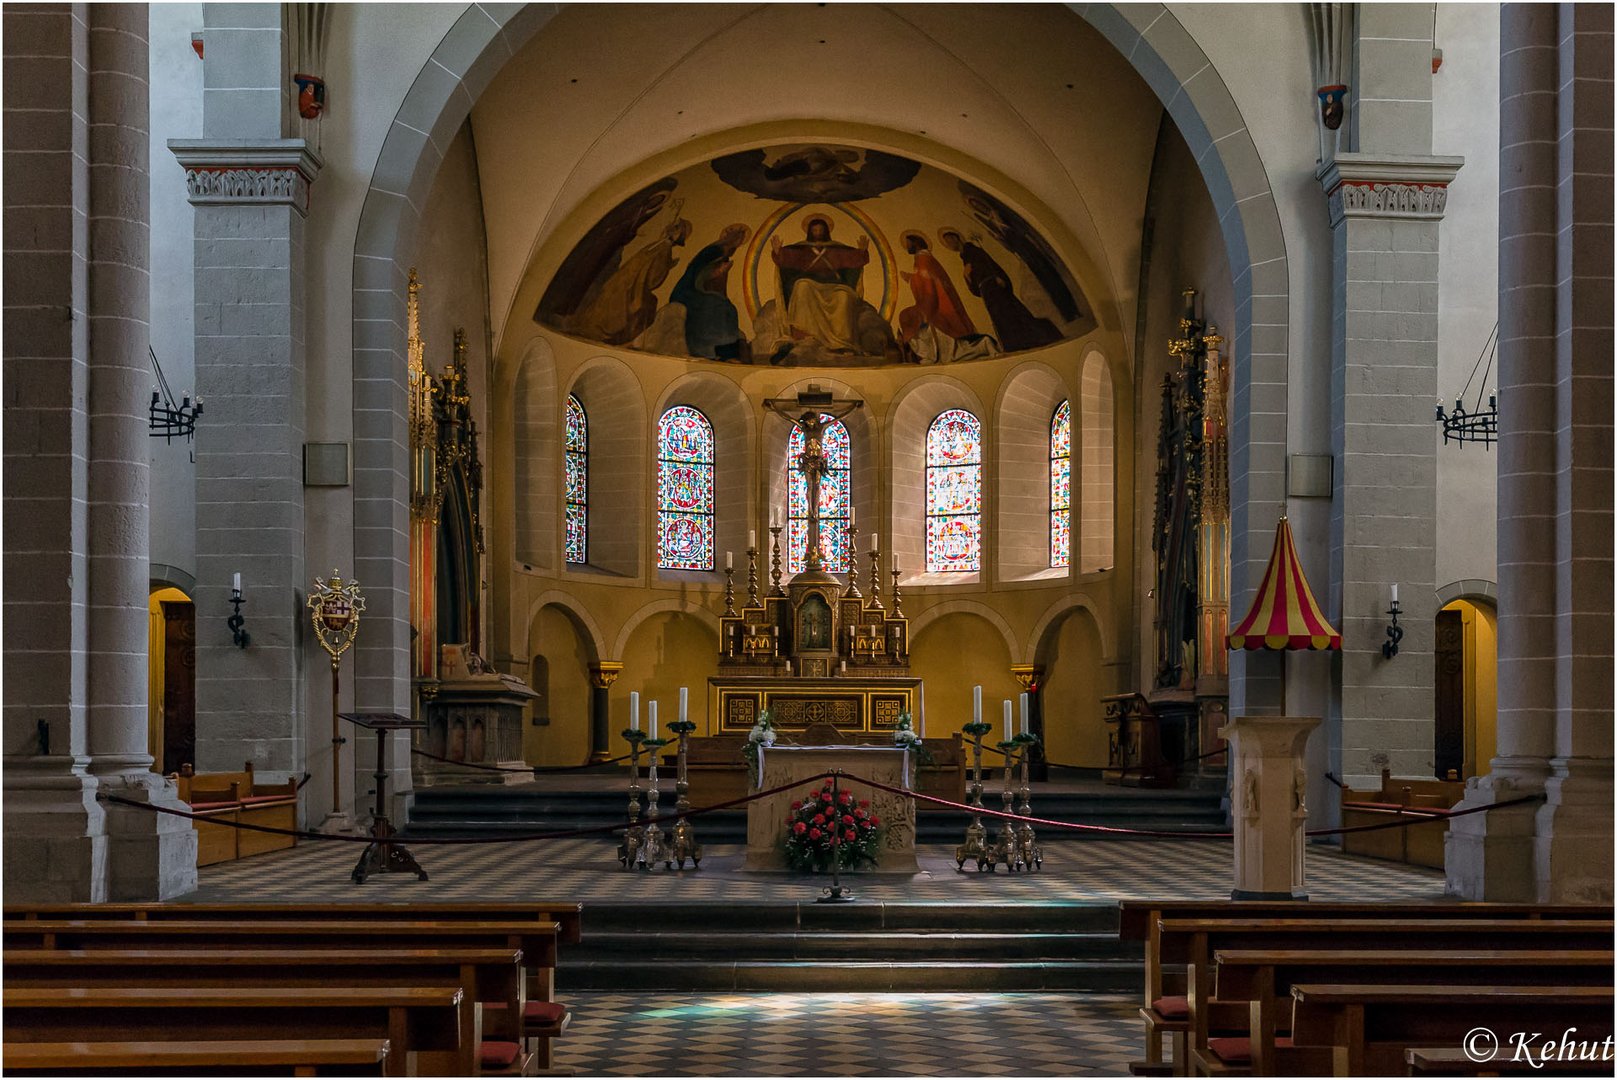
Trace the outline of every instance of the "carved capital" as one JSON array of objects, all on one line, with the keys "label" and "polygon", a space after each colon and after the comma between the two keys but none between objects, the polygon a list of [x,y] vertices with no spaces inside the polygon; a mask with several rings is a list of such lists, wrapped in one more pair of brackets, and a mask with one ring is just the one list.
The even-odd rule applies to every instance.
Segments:
[{"label": "carved capital", "polygon": [[185,170],[189,201],[194,205],[290,205],[302,216],[308,213],[310,186],[321,168],[321,159],[300,139],[287,139],[248,145],[224,140],[170,140],[169,147]]},{"label": "carved capital", "polygon": [[1010,666],[1012,673],[1024,691],[1031,693],[1035,690],[1042,678],[1042,668],[1032,664],[1014,664]]},{"label": "carved capital", "polygon": [[1361,153],[1342,153],[1320,168],[1318,177],[1328,197],[1330,220],[1333,227],[1350,217],[1365,217],[1436,221],[1442,218],[1446,205],[1447,187],[1463,165],[1463,158],[1428,156],[1379,157]]},{"label": "carved capital", "polygon": [[601,661],[591,664],[589,669],[592,685],[600,689],[609,689],[621,673],[624,667],[624,662],[608,661]]}]

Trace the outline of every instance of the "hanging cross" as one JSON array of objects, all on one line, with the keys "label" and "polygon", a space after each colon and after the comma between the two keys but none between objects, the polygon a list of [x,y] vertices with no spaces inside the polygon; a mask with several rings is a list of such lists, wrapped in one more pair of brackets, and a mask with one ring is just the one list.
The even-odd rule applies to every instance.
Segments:
[{"label": "hanging cross", "polygon": [[820,544],[820,482],[829,471],[823,444],[824,433],[829,425],[864,405],[861,399],[837,399],[830,391],[822,391],[812,383],[807,391],[799,392],[795,398],[765,399],[764,405],[802,430],[804,438],[804,450],[797,458],[796,467],[805,479],[807,510],[807,529],[805,557],[805,572],[820,572],[823,568]]}]

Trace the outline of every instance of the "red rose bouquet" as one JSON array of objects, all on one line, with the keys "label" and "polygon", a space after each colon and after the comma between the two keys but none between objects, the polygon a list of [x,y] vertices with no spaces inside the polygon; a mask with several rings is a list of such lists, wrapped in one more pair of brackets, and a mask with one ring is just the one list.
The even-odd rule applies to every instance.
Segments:
[{"label": "red rose bouquet", "polygon": [[799,871],[826,872],[833,866],[845,870],[876,863],[881,820],[871,812],[868,801],[856,800],[848,790],[834,790],[832,781],[826,780],[820,789],[811,789],[802,799],[794,801],[786,819],[785,855],[788,866]]}]

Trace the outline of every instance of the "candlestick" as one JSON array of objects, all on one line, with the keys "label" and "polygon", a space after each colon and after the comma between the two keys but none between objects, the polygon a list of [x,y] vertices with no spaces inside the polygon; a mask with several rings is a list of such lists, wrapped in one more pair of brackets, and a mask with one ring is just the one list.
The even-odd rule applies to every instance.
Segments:
[{"label": "candlestick", "polygon": [[891,601],[892,605],[892,614],[895,618],[902,616],[901,598],[899,588],[900,571],[895,560],[890,572],[892,577]]},{"label": "candlestick", "polygon": [[883,607],[881,599],[881,576],[878,563],[880,552],[873,546],[869,556],[871,564],[871,594],[868,607],[880,611]]},{"label": "candlestick", "polygon": [[727,556],[725,572],[724,616],[737,616],[734,606],[734,574],[733,569],[729,564],[729,552]]},{"label": "candlestick", "polygon": [[964,843],[956,848],[957,870],[963,870],[965,862],[969,859],[976,861],[979,873],[992,865],[988,862],[987,830],[982,823],[981,815],[983,786],[981,769],[982,737],[981,727],[973,727],[971,731],[972,737],[972,755],[971,782],[968,788],[968,804],[972,809],[972,816],[965,833]]},{"label": "candlestick", "polygon": [[[1004,736],[1007,741],[1011,740],[1013,736],[1012,721],[1012,702],[1008,699],[1004,699],[1003,704]],[[652,703],[652,736],[655,737],[655,703]]]},{"label": "candlestick", "polygon": [[976,685],[973,689],[973,723],[981,723],[983,717],[982,712],[983,698],[981,685]]},{"label": "candlestick", "polygon": [[850,598],[860,598],[862,595],[857,584],[858,578],[857,541],[858,530],[850,521],[846,531],[847,541],[847,548],[846,557],[848,569],[848,584],[843,595]]},{"label": "candlestick", "polygon": [[757,551],[755,547],[748,547],[748,608],[755,608],[759,606],[757,571]]},{"label": "candlestick", "polygon": [[1020,733],[1026,736],[1029,732],[1029,694],[1024,692],[1019,695],[1020,725]]},{"label": "candlestick", "polygon": [[772,575],[771,596],[785,596],[782,586],[780,542],[781,525],[771,526],[770,531],[772,535]]}]

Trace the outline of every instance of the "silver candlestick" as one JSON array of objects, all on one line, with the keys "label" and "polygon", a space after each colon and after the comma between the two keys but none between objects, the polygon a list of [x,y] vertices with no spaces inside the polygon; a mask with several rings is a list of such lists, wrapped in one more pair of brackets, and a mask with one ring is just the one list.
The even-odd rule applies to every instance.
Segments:
[{"label": "silver candlestick", "polygon": [[[990,854],[990,872],[998,862],[1004,862],[1008,871],[1014,871],[1019,868],[1016,863],[1017,839],[1015,823],[1008,816],[1001,819],[1001,828]],[[1012,814],[1015,795],[1013,788],[1013,771],[1015,743],[1007,740],[999,743],[998,747],[1004,755],[1002,802],[1002,812],[1007,815]]]},{"label": "silver candlestick", "polygon": [[[1017,860],[1022,870],[1039,870],[1042,866],[1042,850],[1037,844],[1034,830],[1030,822],[1022,821],[1017,830]],[[1016,811],[1024,818],[1031,817],[1029,760],[1033,741],[1022,741],[1019,768],[1019,804]]]},{"label": "silver candlestick", "polygon": [[646,813],[647,823],[644,829],[644,840],[640,856],[644,868],[649,869],[657,862],[662,862],[665,869],[672,869],[672,854],[664,838],[664,834],[656,820],[659,813],[658,805],[660,798],[658,774],[658,753],[667,744],[665,740],[647,739],[644,744],[650,751],[646,795]]},{"label": "silver candlestick", "polygon": [[[688,736],[697,727],[692,721],[675,722],[672,728],[678,735],[677,768],[675,789],[676,795],[676,813],[685,814],[690,810],[689,789],[687,774]],[[690,858],[694,869],[699,869],[703,849],[696,841],[693,826],[688,816],[681,816],[674,827],[671,855],[678,868],[683,870],[686,859]]]},{"label": "silver candlestick", "polygon": [[975,861],[980,872],[990,867],[987,831],[983,824],[981,815],[983,786],[981,765],[982,747],[982,735],[987,724],[971,723],[964,730],[972,736],[972,757],[971,782],[968,791],[968,805],[972,807],[971,820],[967,827],[963,844],[956,848],[957,869],[963,870],[967,859]]},{"label": "silver candlestick", "polygon": [[629,795],[627,811],[629,826],[626,830],[618,851],[618,857],[625,870],[637,864],[644,842],[644,827],[638,823],[641,810],[641,789],[639,785],[639,756],[644,735],[637,728],[624,733],[631,746],[631,772],[628,791]]}]

